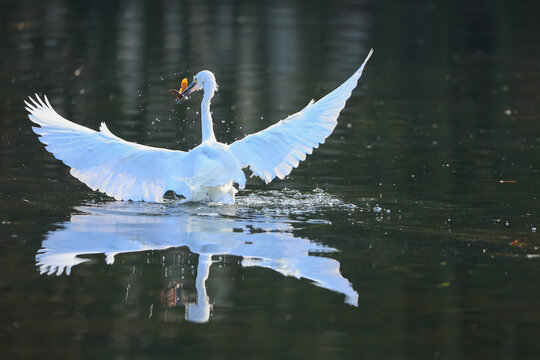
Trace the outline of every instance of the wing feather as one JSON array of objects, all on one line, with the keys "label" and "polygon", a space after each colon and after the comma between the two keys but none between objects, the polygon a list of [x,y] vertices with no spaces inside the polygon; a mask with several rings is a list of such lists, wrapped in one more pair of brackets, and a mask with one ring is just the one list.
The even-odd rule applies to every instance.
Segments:
[{"label": "wing feather", "polygon": [[304,109],[273,125],[259,132],[247,136],[231,144],[230,149],[244,167],[249,166],[253,174],[260,177],[268,183],[276,177],[282,179],[286,176],[317,147],[332,133],[337,123],[338,116],[357,84],[365,65],[373,53],[372,49],[358,70],[346,81],[340,86],[317,102],[311,101]]},{"label": "wing feather", "polygon": [[189,161],[189,153],[146,146],[126,141],[112,134],[103,122],[99,132],[74,123],[60,116],[51,106],[46,96],[42,99],[36,94],[35,99],[30,97],[30,102],[25,101],[30,120],[39,126],[33,127],[33,131],[40,136],[39,139],[53,155],[71,168],[71,174],[94,190],[99,190],[118,200],[139,200],[161,202],[164,194],[167,190],[172,189],[184,196],[188,197],[190,192],[189,179],[193,174],[193,161]]}]

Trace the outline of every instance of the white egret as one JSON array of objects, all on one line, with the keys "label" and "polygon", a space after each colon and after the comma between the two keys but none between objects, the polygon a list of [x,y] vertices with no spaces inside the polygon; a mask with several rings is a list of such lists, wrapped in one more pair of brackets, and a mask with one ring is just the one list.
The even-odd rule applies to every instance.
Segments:
[{"label": "white egret", "polygon": [[263,130],[245,137],[229,145],[218,142],[214,134],[210,109],[210,102],[217,88],[214,74],[206,70],[199,72],[189,86],[182,85],[181,92],[176,92],[175,96],[184,101],[192,92],[202,89],[204,93],[201,105],[202,143],[188,152],[151,147],[126,141],[111,133],[105,123],[101,123],[100,131],[95,131],[65,119],[54,110],[45,96],[43,101],[36,93],[36,99],[30,98],[32,103],[25,101],[30,120],[41,127],[32,127],[48,151],[71,168],[71,174],[91,188],[105,193],[118,200],[162,202],[164,194],[170,190],[184,197],[186,201],[210,200],[226,203],[234,203],[236,193],[235,182],[241,190],[245,187],[246,179],[242,169],[249,166],[254,176],[258,176],[268,183],[276,177],[283,179],[333,132],[340,112],[356,86],[365,65],[374,50],[371,50],[361,66],[347,81],[317,102],[312,101],[302,110]]}]

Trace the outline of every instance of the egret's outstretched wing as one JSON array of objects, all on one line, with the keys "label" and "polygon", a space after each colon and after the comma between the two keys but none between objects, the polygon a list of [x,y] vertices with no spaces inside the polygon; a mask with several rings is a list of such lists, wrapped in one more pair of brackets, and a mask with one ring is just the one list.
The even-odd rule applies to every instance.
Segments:
[{"label": "egret's outstretched wing", "polygon": [[36,100],[30,98],[33,104],[25,101],[30,120],[41,127],[33,127],[34,132],[40,135],[40,141],[46,145],[46,149],[71,168],[71,174],[94,190],[99,190],[119,200],[140,200],[160,202],[165,192],[173,186],[176,192],[189,192],[189,188],[185,183],[185,179],[190,178],[190,161],[185,161],[188,153],[145,146],[125,141],[111,133],[103,122],[98,132],[74,123],[62,117],[54,110],[45,95],[44,101],[36,95]]},{"label": "egret's outstretched wing", "polygon": [[335,90],[316,102],[311,102],[302,110],[260,132],[249,135],[231,144],[230,149],[238,159],[243,167],[249,166],[254,175],[259,176],[268,183],[276,177],[282,179],[290,173],[302,161],[316,148],[331,134],[337,124],[337,119],[346,102],[350,96],[362,74],[363,68],[373,52],[371,50],[360,68],[345,82]]}]

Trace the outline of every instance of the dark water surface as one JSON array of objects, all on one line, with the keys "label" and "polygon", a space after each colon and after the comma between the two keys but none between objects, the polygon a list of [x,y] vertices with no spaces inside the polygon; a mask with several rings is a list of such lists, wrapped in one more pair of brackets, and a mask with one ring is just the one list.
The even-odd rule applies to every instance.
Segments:
[{"label": "dark water surface", "polygon": [[[528,359],[540,357],[540,203],[538,199],[540,179],[540,7],[538,2],[472,1],[351,2],[115,1],[93,2],[0,1],[0,355],[1,359],[38,358],[107,358],[111,359],[204,358]],[[376,49],[331,138],[286,179],[266,185],[253,177],[235,205],[119,203],[92,191],[69,175],[69,170],[46,151],[32,132],[21,100],[35,92],[46,93],[57,110],[71,120],[94,129],[104,120],[113,133],[131,141],[186,151],[200,142],[199,96],[179,106],[167,91],[205,67],[215,72],[221,89],[212,106],[217,138],[226,143],[274,123],[334,89],[357,68],[371,47]]]}]

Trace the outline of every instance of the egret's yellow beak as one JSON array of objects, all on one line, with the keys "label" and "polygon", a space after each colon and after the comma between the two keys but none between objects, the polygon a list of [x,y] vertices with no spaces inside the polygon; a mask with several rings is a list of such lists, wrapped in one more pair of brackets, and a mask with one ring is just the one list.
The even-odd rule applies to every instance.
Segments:
[{"label": "egret's yellow beak", "polygon": [[197,82],[194,80],[188,87],[188,83],[187,78],[184,78],[181,83],[181,86],[179,90],[174,89],[170,89],[169,92],[172,95],[176,97],[179,101],[183,101],[187,99],[189,94],[193,91],[195,86]]}]

